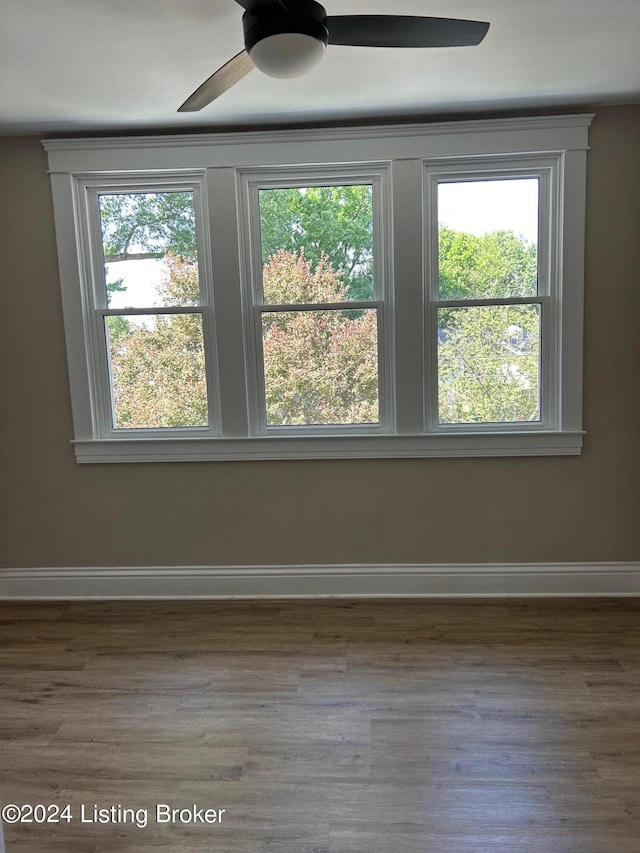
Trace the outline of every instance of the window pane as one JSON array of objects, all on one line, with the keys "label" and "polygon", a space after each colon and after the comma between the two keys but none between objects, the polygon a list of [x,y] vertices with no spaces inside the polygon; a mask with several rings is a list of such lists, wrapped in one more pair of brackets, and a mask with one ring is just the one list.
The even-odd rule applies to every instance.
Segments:
[{"label": "window pane", "polygon": [[262,259],[263,267],[263,295],[265,304],[319,303],[374,299],[373,246],[373,189],[371,184],[358,185],[301,187],[259,190],[259,199]]},{"label": "window pane", "polygon": [[113,405],[113,426],[118,429],[196,427],[208,425],[207,393],[202,320],[201,314],[115,315],[105,317],[110,367],[110,375]]},{"label": "window pane", "polygon": [[439,298],[444,300],[471,298],[501,298],[531,296],[537,295],[538,195],[540,189],[538,179],[482,180],[438,183],[438,216]]},{"label": "window pane", "polygon": [[193,192],[112,193],[99,195],[99,205],[108,307],[117,309],[131,307],[139,308],[178,305],[197,305],[200,301],[197,263],[195,213]]},{"label": "window pane", "polygon": [[379,423],[378,386],[377,309],[360,310],[330,310],[262,313],[266,409],[268,426]]},{"label": "window pane", "polygon": [[439,419],[442,424],[466,423],[519,422],[540,421],[540,305],[500,305],[439,309],[438,327]]}]

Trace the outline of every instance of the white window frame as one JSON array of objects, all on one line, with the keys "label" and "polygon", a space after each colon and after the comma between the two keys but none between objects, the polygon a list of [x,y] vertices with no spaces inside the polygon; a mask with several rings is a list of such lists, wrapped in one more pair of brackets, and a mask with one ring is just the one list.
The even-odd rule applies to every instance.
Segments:
[{"label": "white window frame", "polygon": [[[79,177],[76,183],[77,204],[80,245],[83,249],[84,280],[83,298],[85,337],[87,344],[90,388],[89,399],[93,432],[97,439],[121,441],[156,437],[165,433],[165,428],[116,428],[113,423],[113,409],[108,350],[104,320],[109,316],[199,314],[202,318],[205,354],[205,367],[208,396],[208,426],[175,428],[170,431],[183,437],[216,437],[221,436],[219,386],[217,372],[217,356],[213,323],[213,290],[207,235],[207,210],[202,201],[206,194],[206,174],[200,173],[164,173],[161,177],[120,174],[113,178]],[[193,192],[195,215],[196,237],[200,298],[199,306],[144,307],[112,309],[107,305],[102,238],[99,217],[99,196],[103,194],[181,192]]]},{"label": "white window frame", "polygon": [[[563,116],[357,128],[159,137],[46,140],[52,183],[73,415],[75,452],[78,462],[463,456],[572,455],[582,452],[582,330],[585,197],[587,134],[592,115]],[[272,428],[261,421],[260,362],[256,318],[261,310],[254,297],[259,266],[251,194],[261,182],[360,183],[367,176],[380,182],[375,214],[377,275],[382,289],[378,300],[381,407],[381,424],[370,426]],[[439,179],[477,174],[542,176],[539,257],[543,290],[535,300],[543,304],[543,420],[532,424],[441,425],[434,418],[435,387],[434,361],[435,261],[434,187]],[[95,244],[87,200],[96,190],[197,186],[198,256],[203,305],[194,310],[202,311],[211,412],[209,428],[138,430],[113,430],[105,387],[106,349],[96,329],[105,309],[95,298],[103,248]]]},{"label": "white window frame", "polygon": [[[558,397],[561,380],[559,359],[558,318],[561,312],[561,279],[558,274],[558,244],[561,237],[558,204],[551,201],[558,198],[561,158],[558,154],[545,157],[535,155],[492,158],[451,160],[447,164],[425,162],[424,220],[426,224],[425,255],[425,335],[429,344],[426,353],[426,374],[425,417],[427,432],[437,434],[481,434],[485,432],[521,432],[525,429],[542,432],[559,429]],[[466,423],[446,424],[439,422],[438,399],[438,345],[437,330],[438,308],[467,306],[537,304],[540,308],[541,334],[540,347],[540,420],[528,422],[470,424]],[[439,271],[437,191],[439,183],[490,180],[511,180],[529,178],[538,179],[537,294],[531,297],[503,298],[473,298],[441,300],[439,296]]]},{"label": "white window frame", "polygon": [[[308,167],[284,170],[280,169],[242,170],[238,173],[240,195],[241,259],[243,264],[245,337],[250,368],[248,373],[250,434],[257,436],[325,435],[340,436],[354,435],[393,434],[395,427],[392,400],[393,375],[391,357],[393,347],[391,314],[392,296],[389,271],[390,243],[390,211],[389,198],[390,172],[388,164],[358,166],[354,164],[347,167],[322,168]],[[266,311],[334,310],[342,309],[374,308],[377,313],[378,382],[379,422],[375,424],[280,426],[267,425],[266,418],[261,316]],[[301,186],[339,186],[364,184],[372,185],[374,296],[368,301],[327,304],[265,305],[262,294],[262,259],[258,191],[265,189],[295,188]]]}]

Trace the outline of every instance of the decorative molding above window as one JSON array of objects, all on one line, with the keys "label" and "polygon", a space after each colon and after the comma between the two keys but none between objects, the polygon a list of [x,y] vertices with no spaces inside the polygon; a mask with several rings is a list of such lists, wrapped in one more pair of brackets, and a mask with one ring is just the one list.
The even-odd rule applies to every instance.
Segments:
[{"label": "decorative molding above window", "polygon": [[74,444],[78,462],[530,455],[578,454],[582,445],[582,329],[586,156],[590,114],[487,121],[189,136],[46,140],[53,191],[74,425]]}]

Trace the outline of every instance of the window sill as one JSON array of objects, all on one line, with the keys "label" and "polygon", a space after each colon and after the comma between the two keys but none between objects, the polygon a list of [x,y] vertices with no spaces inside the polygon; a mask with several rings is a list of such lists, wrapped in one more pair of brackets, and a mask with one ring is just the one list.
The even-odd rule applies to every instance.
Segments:
[{"label": "window sill", "polygon": [[78,463],[168,462],[193,461],[281,460],[375,458],[427,458],[580,455],[584,433],[580,431],[531,432],[495,432],[471,435],[345,436],[221,438],[147,438],[83,440],[73,442]]}]

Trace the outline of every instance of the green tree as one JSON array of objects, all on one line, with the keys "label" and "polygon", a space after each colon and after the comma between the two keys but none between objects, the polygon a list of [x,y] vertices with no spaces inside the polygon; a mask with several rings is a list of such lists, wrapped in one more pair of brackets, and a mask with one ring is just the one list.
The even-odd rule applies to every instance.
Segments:
[{"label": "green tree", "polygon": [[152,258],[162,258],[168,252],[185,259],[196,259],[196,247],[195,210],[192,192],[167,191],[167,192],[114,193],[100,195],[99,199],[104,258],[106,263],[111,263]]},{"label": "green tree", "polygon": [[[350,299],[371,299],[373,291],[373,214],[371,185],[346,185],[285,189],[267,189],[260,191],[260,213],[262,254],[264,263],[280,249],[298,253],[304,250],[306,259],[315,267],[322,256],[326,257],[345,285]],[[195,209],[191,192],[112,193],[100,195],[100,211],[105,263],[164,257],[166,252],[187,259],[196,259]],[[108,288],[119,290],[115,281]]]},{"label": "green tree", "polygon": [[441,226],[439,230],[439,291],[441,299],[522,297],[535,295],[537,291],[537,248],[510,231],[497,231],[478,236]]},{"label": "green tree", "polygon": [[[537,307],[511,305],[444,308],[439,311],[438,376],[438,408],[440,423],[491,423],[529,421],[539,419],[540,322]],[[537,292],[537,248],[509,231],[495,231],[479,236],[443,227],[439,231],[439,291],[441,299],[485,299],[534,296]]]},{"label": "green tree", "polygon": [[313,269],[322,257],[326,258],[344,286],[350,300],[368,300],[373,298],[373,213],[371,184],[260,190],[260,217],[262,260],[264,264],[280,250],[303,254]]},{"label": "green tree", "polygon": [[532,421],[539,418],[539,383],[540,351],[539,315],[536,305],[501,305],[449,309],[440,327],[438,351],[438,374],[439,418],[441,423],[500,423]]}]

